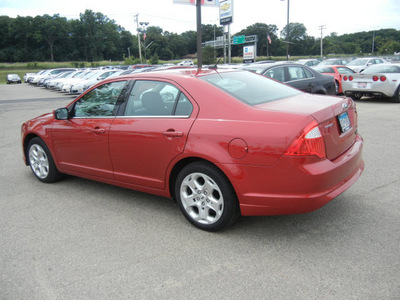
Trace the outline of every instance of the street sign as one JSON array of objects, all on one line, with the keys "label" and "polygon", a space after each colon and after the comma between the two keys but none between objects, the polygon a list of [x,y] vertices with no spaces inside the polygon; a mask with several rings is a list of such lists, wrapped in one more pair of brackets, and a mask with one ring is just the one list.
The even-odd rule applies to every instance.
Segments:
[{"label": "street sign", "polygon": [[233,39],[233,43],[234,45],[241,44],[245,43],[245,36],[243,35],[239,36],[234,36]]}]

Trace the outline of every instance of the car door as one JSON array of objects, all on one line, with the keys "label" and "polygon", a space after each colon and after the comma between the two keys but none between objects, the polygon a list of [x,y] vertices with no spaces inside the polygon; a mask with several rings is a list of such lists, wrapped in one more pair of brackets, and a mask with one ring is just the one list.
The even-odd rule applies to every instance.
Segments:
[{"label": "car door", "polygon": [[165,189],[166,170],[173,159],[183,152],[189,131],[195,119],[198,109],[193,100],[189,100],[189,96],[173,83],[159,80],[143,81],[137,80],[134,85],[130,94],[122,115],[117,117],[110,129],[110,149],[114,171],[115,179],[126,183],[158,189]]},{"label": "car door", "polygon": [[74,173],[106,178],[113,178],[113,170],[109,150],[109,130],[112,123],[115,118],[118,106],[117,101],[121,95],[127,81],[118,81],[107,83],[93,89],[76,101],[70,109],[70,118],[66,120],[55,120],[52,130],[52,141],[56,156],[61,169]]},{"label": "car door", "polygon": [[286,83],[300,90],[311,93],[315,90],[315,77],[310,71],[303,67],[299,66],[288,66],[286,67],[287,73],[287,77],[288,79]]}]

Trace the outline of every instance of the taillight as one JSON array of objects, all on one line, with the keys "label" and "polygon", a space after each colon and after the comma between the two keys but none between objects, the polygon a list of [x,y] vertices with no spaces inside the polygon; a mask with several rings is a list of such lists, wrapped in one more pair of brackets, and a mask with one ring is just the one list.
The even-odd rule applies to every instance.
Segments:
[{"label": "taillight", "polygon": [[316,122],[312,122],[303,130],[299,137],[294,140],[286,151],[285,155],[292,156],[305,156],[314,155],[320,158],[326,158],[325,144],[322,135]]},{"label": "taillight", "polygon": [[346,76],[344,76],[343,79],[345,81],[347,81],[348,77]]},{"label": "taillight", "polygon": [[383,82],[386,81],[386,77],[385,76],[381,76],[379,77],[375,75],[374,77],[373,75],[373,81],[378,81],[379,80]]},{"label": "taillight", "polygon": [[352,81],[353,80],[353,76],[349,76],[349,81]]}]

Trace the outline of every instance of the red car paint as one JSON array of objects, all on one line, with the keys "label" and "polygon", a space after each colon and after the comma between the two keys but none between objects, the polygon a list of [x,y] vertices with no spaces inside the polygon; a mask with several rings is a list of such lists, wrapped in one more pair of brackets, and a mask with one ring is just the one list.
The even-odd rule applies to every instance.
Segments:
[{"label": "red car paint", "polygon": [[[240,101],[229,93],[207,82],[208,76],[233,73],[243,74],[247,71],[183,69],[143,73],[105,80],[81,95],[67,107],[71,110],[77,101],[92,91],[105,84],[124,80],[133,86],[137,80],[167,82],[175,87],[190,101],[192,108],[190,115],[183,117],[170,116],[124,117],[123,104],[116,116],[97,118],[70,118],[66,120],[56,120],[54,114],[44,115],[22,124],[22,140],[25,163],[29,163],[27,159],[27,145],[33,137],[38,136],[46,143],[60,172],[167,197],[173,197],[173,188],[176,175],[186,164],[195,160],[205,160],[215,165],[226,175],[233,187],[238,199],[242,215],[271,215],[305,213],[319,208],[351,186],[360,176],[364,168],[362,153],[363,141],[357,130],[357,113],[354,102],[348,98],[314,95],[296,91],[290,96],[259,104],[250,105]],[[289,151],[310,125],[314,123],[319,130],[324,151],[321,158],[315,155]],[[344,133],[340,130],[338,115],[347,112],[352,127]],[[263,76],[263,80],[273,81]]]}]

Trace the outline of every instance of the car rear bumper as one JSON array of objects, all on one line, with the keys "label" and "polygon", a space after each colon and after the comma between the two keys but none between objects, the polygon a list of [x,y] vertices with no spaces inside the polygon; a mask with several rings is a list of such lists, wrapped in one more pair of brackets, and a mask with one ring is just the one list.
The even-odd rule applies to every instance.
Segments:
[{"label": "car rear bumper", "polygon": [[246,175],[239,179],[231,180],[238,197],[242,215],[281,215],[307,213],[318,209],[349,188],[362,174],[364,167],[362,156],[363,139],[358,135],[356,141],[345,153],[333,161],[325,159],[321,160],[315,157],[282,157],[277,164],[271,167],[240,166],[241,173]]}]

